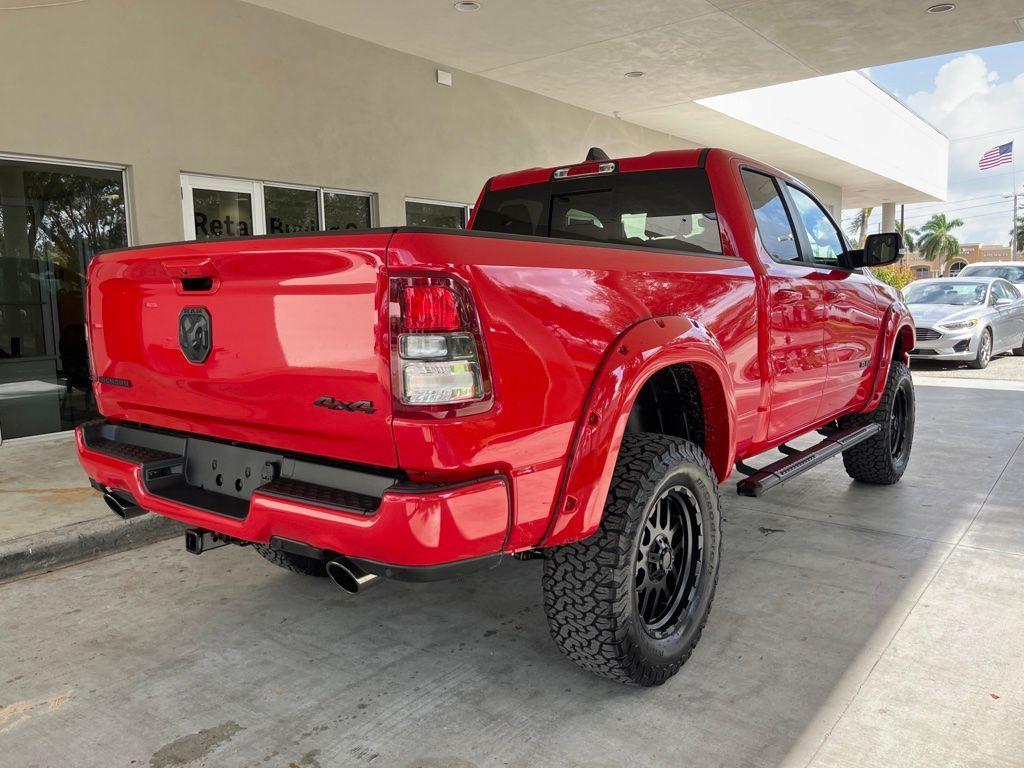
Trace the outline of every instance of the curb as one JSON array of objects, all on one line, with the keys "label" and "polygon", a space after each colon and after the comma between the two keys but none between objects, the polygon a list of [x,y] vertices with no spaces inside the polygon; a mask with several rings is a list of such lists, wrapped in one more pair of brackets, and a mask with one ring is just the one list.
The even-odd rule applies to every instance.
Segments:
[{"label": "curb", "polygon": [[137,518],[122,520],[113,515],[82,522],[0,543],[0,582],[28,575],[40,573],[71,564],[165,540],[181,534],[185,526],[169,518],[151,513]]}]

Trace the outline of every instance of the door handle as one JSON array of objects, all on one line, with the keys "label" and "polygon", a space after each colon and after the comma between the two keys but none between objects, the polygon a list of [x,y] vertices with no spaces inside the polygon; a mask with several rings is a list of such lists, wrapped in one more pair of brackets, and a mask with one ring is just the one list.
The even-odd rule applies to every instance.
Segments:
[{"label": "door handle", "polygon": [[846,292],[835,290],[825,290],[825,299],[830,302],[841,301],[846,300],[847,296]]},{"label": "door handle", "polygon": [[774,297],[777,303],[784,304],[792,304],[798,302],[802,297],[800,292],[796,290],[783,288],[776,291]]}]

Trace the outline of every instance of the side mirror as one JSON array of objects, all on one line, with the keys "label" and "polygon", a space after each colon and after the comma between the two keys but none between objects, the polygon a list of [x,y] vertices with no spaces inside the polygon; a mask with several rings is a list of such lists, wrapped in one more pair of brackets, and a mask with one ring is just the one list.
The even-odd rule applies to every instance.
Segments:
[{"label": "side mirror", "polygon": [[902,236],[898,233],[888,233],[872,234],[867,236],[864,248],[848,251],[846,257],[851,268],[883,266],[897,262],[903,256],[903,247]]},{"label": "side mirror", "polygon": [[1000,297],[995,299],[994,306],[999,307],[1005,307],[1010,305],[1014,303],[1014,300],[1011,298]]}]

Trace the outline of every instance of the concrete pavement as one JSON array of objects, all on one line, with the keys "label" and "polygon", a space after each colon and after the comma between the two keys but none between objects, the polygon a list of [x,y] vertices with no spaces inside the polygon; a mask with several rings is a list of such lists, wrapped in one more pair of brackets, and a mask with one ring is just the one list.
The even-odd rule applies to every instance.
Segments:
[{"label": "concrete pavement", "polygon": [[182,528],[171,520],[151,515],[124,522],[110,512],[99,493],[92,488],[75,455],[73,437],[69,434],[15,441],[0,447],[0,581],[28,573],[47,570],[112,552],[119,551],[165,539],[179,534]]},{"label": "concrete pavement", "polygon": [[740,499],[725,487],[725,547],[719,591],[704,639],[682,673],[657,690],[628,689],[585,674],[559,656],[547,635],[540,598],[539,562],[508,562],[474,580],[423,585],[388,583],[352,599],[322,580],[296,576],[266,563],[251,551],[229,547],[193,558],[175,540],[0,586],[0,763],[22,766],[422,766],[808,766],[1021,766],[1024,762],[1024,448],[1024,393],[927,386],[919,390],[918,436],[910,470],[898,487],[876,488],[851,484],[838,462],[827,463],[760,500]]}]

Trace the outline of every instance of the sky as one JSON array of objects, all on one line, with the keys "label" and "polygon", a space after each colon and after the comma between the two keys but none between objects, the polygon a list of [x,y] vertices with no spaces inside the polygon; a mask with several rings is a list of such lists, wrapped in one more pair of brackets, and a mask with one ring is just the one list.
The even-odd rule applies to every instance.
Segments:
[{"label": "sky", "polygon": [[[1014,140],[1017,192],[1024,192],[1024,42],[1010,44],[870,68],[862,72],[917,113],[948,137],[950,142],[948,201],[941,203],[907,205],[905,214],[907,227],[919,227],[935,212],[962,219],[966,225],[955,232],[961,243],[976,242],[991,244],[1008,244],[1011,224],[1011,202],[1001,196],[1013,192],[1014,172],[1008,164],[980,172],[977,164],[981,155],[993,147]],[[879,205],[869,222],[869,231],[878,231],[881,209]],[[844,210],[844,227],[856,212]],[[1024,216],[1024,200],[1022,196],[1019,209]]]}]

